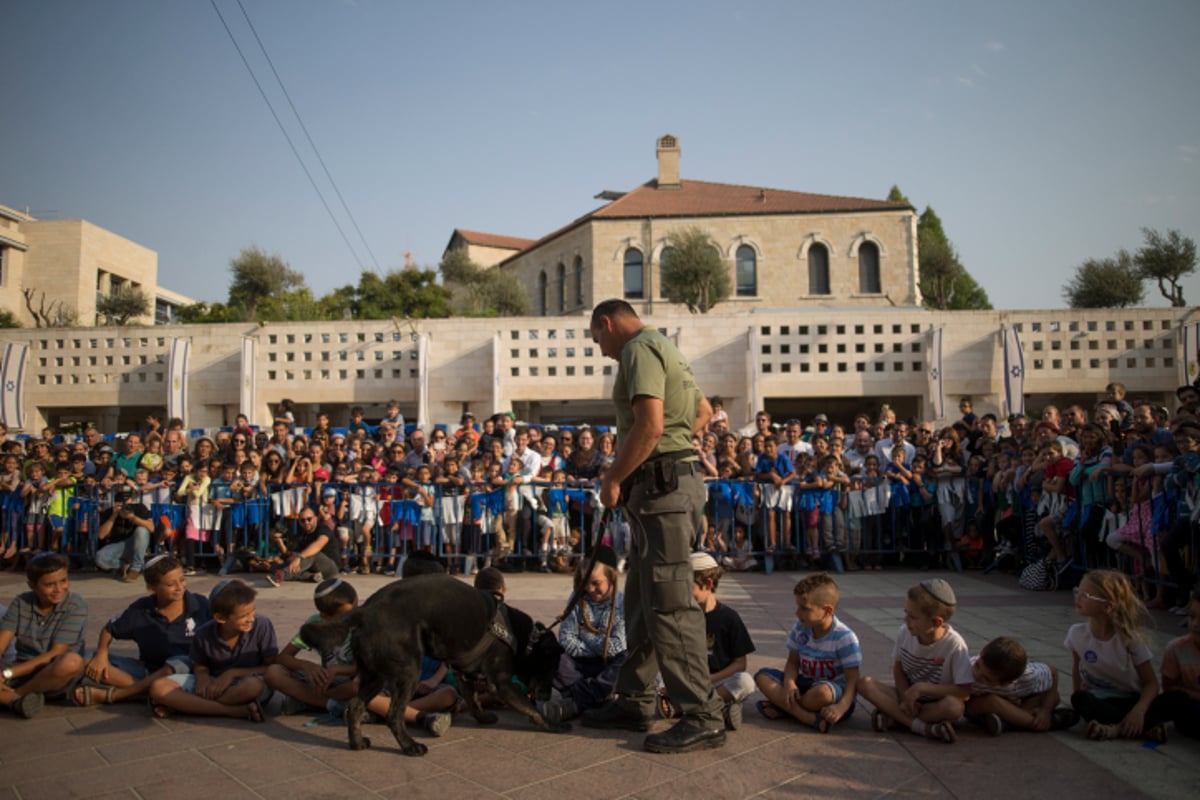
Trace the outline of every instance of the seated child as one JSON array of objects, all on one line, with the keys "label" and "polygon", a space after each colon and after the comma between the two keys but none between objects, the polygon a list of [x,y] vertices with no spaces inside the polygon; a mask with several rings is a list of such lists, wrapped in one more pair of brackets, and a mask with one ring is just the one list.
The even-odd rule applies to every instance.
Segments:
[{"label": "seated child", "polygon": [[[742,702],[755,690],[755,680],[746,669],[748,654],[755,650],[752,640],[739,614],[732,608],[717,601],[716,590],[723,571],[714,558],[706,552],[697,552],[690,555],[693,576],[692,595],[705,613],[709,676],[715,690],[725,703],[724,718],[727,731],[740,728],[742,717]],[[659,690],[659,707],[664,716],[679,716],[671,705],[666,690]]]},{"label": "seated child", "polygon": [[908,590],[904,613],[904,623],[900,628],[893,652],[893,686],[868,677],[862,679],[861,696],[877,708],[872,717],[873,728],[881,733],[895,722],[908,726],[915,733],[949,743],[957,741],[953,723],[962,717],[974,678],[966,642],[948,623],[956,607],[955,593],[947,581],[937,578],[924,580]]},{"label": "seated child", "polygon": [[999,637],[985,645],[978,655],[971,659],[974,681],[966,708],[966,717],[981,725],[993,736],[998,736],[1008,728],[1033,731],[1059,730],[1071,727],[1079,720],[1073,709],[1059,708],[1058,673],[1054,667],[1044,663],[1028,661],[1024,647],[1013,638]]},{"label": "seated child", "polygon": [[575,590],[580,593],[579,600],[563,620],[559,630],[558,638],[564,649],[553,683],[560,697],[539,702],[538,709],[550,724],[556,727],[586,710],[603,705],[613,693],[620,670],[626,659],[626,646],[624,616],[624,594],[618,591],[617,556],[607,545],[596,545],[594,552],[594,567],[589,575],[583,574],[591,560],[582,559],[575,578]]},{"label": "seated child", "polygon": [[1163,655],[1161,670],[1164,692],[1160,700],[1169,710],[1177,732],[1193,738],[1200,738],[1200,593],[1193,593],[1187,618],[1188,634],[1169,643]]},{"label": "seated child", "polygon": [[212,619],[198,628],[191,643],[192,674],[167,676],[154,681],[149,690],[155,716],[164,719],[176,711],[186,714],[243,718],[256,722],[264,722],[262,706],[272,693],[261,676],[267,666],[273,663],[278,653],[275,631],[269,619],[255,614],[256,589],[239,580],[228,580],[217,584],[209,596]]},{"label": "seated child", "polygon": [[29,560],[25,570],[30,591],[18,595],[0,620],[0,654],[15,642],[15,660],[0,672],[0,703],[26,719],[36,716],[43,708],[45,696],[61,694],[83,671],[83,638],[87,620],[87,606],[82,597],[70,591],[67,557],[48,551]]},{"label": "seated child", "polygon": [[[149,594],[135,601],[123,612],[109,621],[101,632],[95,655],[85,664],[85,676],[96,685],[86,684],[75,687],[73,699],[77,705],[88,706],[100,703],[113,703],[143,695],[157,679],[173,675],[189,675],[193,669],[190,655],[192,640],[198,628],[212,618],[206,597],[188,591],[182,563],[172,556],[161,555],[147,561],[143,575]],[[113,640],[132,640],[138,646],[138,657],[111,655],[109,651]]]},{"label": "seated child", "polygon": [[759,711],[769,719],[779,719],[789,715],[824,734],[853,711],[858,691],[861,650],[857,637],[851,629],[835,617],[839,597],[838,586],[828,573],[821,572],[806,577],[794,586],[797,620],[788,636],[788,656],[784,671],[763,668],[755,675],[755,682],[767,699],[759,704]]},{"label": "seated child", "polygon": [[[337,650],[321,654],[321,663],[298,658],[300,651],[312,649],[297,635],[286,646],[266,672],[265,678],[268,686],[285,694],[285,713],[297,713],[309,707],[326,708],[336,714],[358,691],[357,669],[349,638]],[[423,674],[410,705],[405,710],[405,724],[422,726],[435,736],[442,736],[451,724],[451,715],[443,711],[456,705],[457,695],[454,688],[428,678]],[[306,623],[333,619],[353,610],[358,605],[358,596],[352,585],[338,577],[321,582],[314,591],[314,602],[318,613],[308,618]],[[387,715],[391,702],[389,696],[380,693],[367,704],[368,710],[383,717]]]}]

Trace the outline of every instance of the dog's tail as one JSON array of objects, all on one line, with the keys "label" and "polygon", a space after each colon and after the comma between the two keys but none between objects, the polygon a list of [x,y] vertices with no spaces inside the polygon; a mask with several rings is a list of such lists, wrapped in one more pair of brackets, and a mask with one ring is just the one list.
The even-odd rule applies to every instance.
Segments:
[{"label": "dog's tail", "polygon": [[362,608],[355,609],[339,616],[334,619],[308,623],[304,624],[300,631],[300,639],[310,647],[320,653],[325,653],[333,651],[340,647],[347,637],[362,624]]}]

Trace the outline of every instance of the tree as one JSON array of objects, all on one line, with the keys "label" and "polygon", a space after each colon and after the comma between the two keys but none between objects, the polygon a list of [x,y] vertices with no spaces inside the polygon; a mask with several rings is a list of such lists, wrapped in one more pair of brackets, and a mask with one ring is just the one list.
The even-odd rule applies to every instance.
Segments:
[{"label": "tree", "polygon": [[10,329],[22,327],[20,321],[12,311],[0,308],[0,329]]},{"label": "tree", "polygon": [[1144,295],[1144,282],[1131,254],[1122,249],[1114,258],[1100,259],[1088,259],[1078,266],[1075,275],[1063,288],[1063,297],[1071,308],[1119,308],[1140,305]]},{"label": "tree", "polygon": [[237,258],[231,260],[230,267],[233,277],[229,290],[229,305],[236,305],[245,309],[246,317],[251,320],[257,319],[259,303],[267,296],[304,286],[304,277],[302,273],[290,269],[280,256],[267,253],[255,245],[243,249]]},{"label": "tree", "polygon": [[897,203],[903,203],[911,206],[912,204],[910,200],[904,195],[897,185],[893,185],[890,190],[886,199],[890,202]]},{"label": "tree", "polygon": [[38,291],[31,287],[25,287],[22,291],[27,309],[34,318],[36,327],[70,327],[75,325],[77,321],[77,312],[60,299],[47,301],[46,294],[43,290],[36,309],[33,300]]},{"label": "tree", "polygon": [[302,321],[315,321],[329,319],[326,310],[314,296],[310,288],[305,286],[289,291],[277,292],[262,298],[259,302],[254,319],[261,322]]},{"label": "tree", "polygon": [[106,323],[121,326],[125,325],[132,319],[149,315],[152,309],[151,302],[145,292],[140,289],[126,285],[119,288],[117,292],[101,298],[96,302],[96,315],[105,317]]},{"label": "tree", "polygon": [[711,237],[699,227],[690,227],[669,235],[666,253],[660,264],[662,295],[672,302],[686,304],[691,313],[706,313],[731,294],[732,282],[729,271]]},{"label": "tree", "polygon": [[527,293],[515,276],[498,268],[484,269],[471,260],[465,249],[457,248],[446,253],[439,265],[444,284],[451,292],[450,303],[453,313],[464,316],[526,316],[530,310],[530,301]]},{"label": "tree", "polygon": [[1196,243],[1191,239],[1183,236],[1176,230],[1170,230],[1165,236],[1152,229],[1142,228],[1145,246],[1138,251],[1134,260],[1142,279],[1155,281],[1162,296],[1169,300],[1173,308],[1186,306],[1180,281],[1183,277],[1196,271],[1197,252]]},{"label": "tree", "polygon": [[326,318],[335,319],[348,318],[374,320],[395,318],[442,318],[450,315],[450,291],[437,284],[435,270],[391,270],[382,276],[375,272],[363,271],[357,286],[344,286],[321,298],[320,303],[327,309]]},{"label": "tree", "polygon": [[945,233],[942,222],[932,207],[927,206],[918,219],[919,282],[924,307],[942,310],[983,310],[992,308],[986,292],[973,278],[961,263],[957,252]]},{"label": "tree", "polygon": [[179,323],[186,324],[235,322],[244,320],[244,309],[227,305],[219,302],[210,304],[202,301],[196,303],[181,307],[178,311]]}]

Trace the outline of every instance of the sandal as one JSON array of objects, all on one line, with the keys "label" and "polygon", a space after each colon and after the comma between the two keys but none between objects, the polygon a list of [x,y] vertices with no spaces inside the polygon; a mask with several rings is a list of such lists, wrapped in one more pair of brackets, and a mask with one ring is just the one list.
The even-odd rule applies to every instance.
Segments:
[{"label": "sandal", "polygon": [[249,720],[255,723],[263,723],[265,720],[261,707],[256,699],[247,704],[246,708]]},{"label": "sandal", "polygon": [[159,720],[165,720],[171,718],[174,714],[174,710],[168,706],[160,703],[155,703],[151,700],[150,707],[154,717]]},{"label": "sandal", "polygon": [[[117,690],[116,686],[97,686],[82,684],[76,686],[69,696],[72,705],[79,707],[88,707],[101,704],[110,704],[114,702],[114,695]],[[103,699],[99,698],[103,691]]]},{"label": "sandal", "polygon": [[1086,730],[1086,737],[1091,740],[1100,741],[1116,739],[1121,737],[1120,726],[1116,724],[1107,725],[1095,720],[1093,720],[1088,723]]},{"label": "sandal", "polygon": [[755,706],[760,715],[769,720],[779,720],[784,719],[788,716],[784,711],[774,704],[767,700],[761,700],[756,702]]},{"label": "sandal", "polygon": [[822,734],[828,734],[832,728],[832,723],[823,717],[819,716],[819,712],[814,726],[817,731]]},{"label": "sandal", "polygon": [[1145,731],[1143,735],[1145,740],[1157,744],[1166,744],[1168,740],[1167,731],[1165,725],[1159,724],[1150,729]]}]

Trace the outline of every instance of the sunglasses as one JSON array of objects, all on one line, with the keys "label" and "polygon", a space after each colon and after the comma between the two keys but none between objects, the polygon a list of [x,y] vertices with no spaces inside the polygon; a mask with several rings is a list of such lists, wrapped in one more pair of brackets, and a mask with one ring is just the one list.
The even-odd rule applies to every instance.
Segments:
[{"label": "sunglasses", "polygon": [[300,520],[304,522],[312,522],[316,520],[316,517],[311,515],[307,515],[302,517],[301,515]]}]

